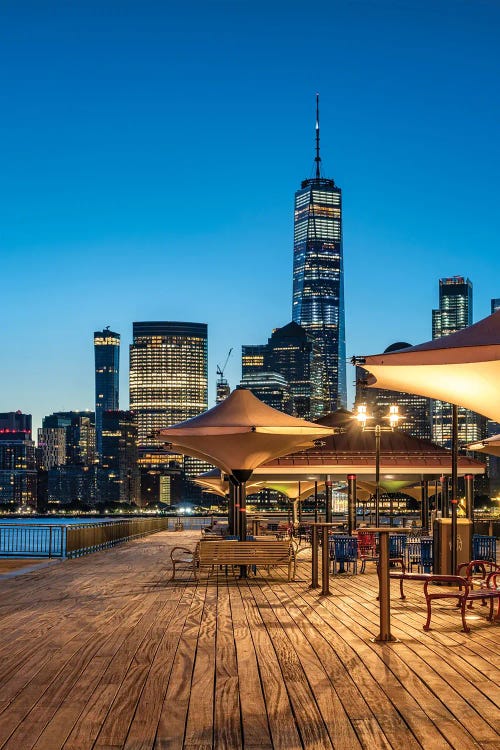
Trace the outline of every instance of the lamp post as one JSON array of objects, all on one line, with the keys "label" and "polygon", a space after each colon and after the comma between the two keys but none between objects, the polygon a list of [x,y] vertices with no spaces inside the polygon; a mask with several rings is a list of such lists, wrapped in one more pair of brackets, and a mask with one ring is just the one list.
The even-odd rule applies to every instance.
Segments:
[{"label": "lamp post", "polygon": [[[368,414],[366,404],[359,404],[357,408],[356,418],[362,427],[363,431],[369,431],[374,432],[375,436],[375,526],[379,528],[380,484],[380,449],[381,433],[387,431],[393,431],[396,426],[400,418],[398,405],[391,405],[389,408],[389,414],[387,418],[389,421],[389,425],[382,425],[378,423],[372,426],[367,425],[368,419],[373,418]],[[390,525],[393,526],[393,519],[391,514],[390,521]]]}]

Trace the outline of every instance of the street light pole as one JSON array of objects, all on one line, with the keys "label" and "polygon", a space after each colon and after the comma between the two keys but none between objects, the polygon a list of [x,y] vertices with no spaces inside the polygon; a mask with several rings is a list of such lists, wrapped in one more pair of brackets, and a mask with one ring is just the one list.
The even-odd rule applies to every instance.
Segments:
[{"label": "street light pole", "polygon": [[381,435],[381,431],[393,431],[400,417],[399,413],[399,409],[397,405],[390,405],[388,418],[389,422],[389,426],[383,426],[377,423],[374,427],[369,427],[365,424],[370,417],[367,413],[367,408],[365,404],[360,404],[357,408],[356,418],[361,424],[363,431],[373,431],[375,435],[375,526],[378,528],[380,524],[379,518],[380,514],[380,457]]}]

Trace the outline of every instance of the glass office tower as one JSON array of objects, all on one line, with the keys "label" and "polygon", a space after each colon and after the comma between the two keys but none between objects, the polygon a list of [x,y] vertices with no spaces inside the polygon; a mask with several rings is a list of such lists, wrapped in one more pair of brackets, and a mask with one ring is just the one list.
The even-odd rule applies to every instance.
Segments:
[{"label": "glass office tower", "polygon": [[[472,282],[467,278],[459,276],[439,279],[439,308],[432,311],[432,335],[434,339],[454,333],[471,325],[473,321],[473,311]],[[446,447],[451,448],[452,416],[452,408],[450,404],[440,401],[431,401],[431,424],[433,441]],[[458,427],[459,443],[465,444],[485,438],[486,419],[480,415],[461,407],[458,410]]]},{"label": "glass office tower", "polygon": [[109,410],[119,410],[119,368],[120,334],[110,330],[109,326],[100,331],[94,332],[95,372],[95,418],[96,440],[96,453],[99,461],[102,455],[102,426],[103,412]]},{"label": "glass office tower", "polygon": [[130,348],[130,408],[137,420],[139,446],[160,447],[164,445],[153,436],[159,430],[198,415],[208,408],[208,366],[207,325],[199,323],[154,321],[154,322],[133,322],[133,342]]},{"label": "glass office tower", "polygon": [[319,113],[317,108],[316,135],[316,171],[315,178],[304,180],[295,195],[293,285],[292,320],[301,325],[317,342],[323,361],[328,408],[331,412],[347,404],[346,380],[345,330],[342,225],[342,191],[332,180],[321,177],[319,147]]}]

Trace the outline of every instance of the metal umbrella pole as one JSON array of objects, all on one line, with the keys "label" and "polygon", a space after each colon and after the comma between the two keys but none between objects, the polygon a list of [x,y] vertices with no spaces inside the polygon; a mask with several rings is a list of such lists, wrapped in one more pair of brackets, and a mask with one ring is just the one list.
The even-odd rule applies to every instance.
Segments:
[{"label": "metal umbrella pole", "polygon": [[458,494],[458,406],[454,403],[452,406],[452,487],[451,510],[451,574],[455,576],[457,568],[457,516]]}]

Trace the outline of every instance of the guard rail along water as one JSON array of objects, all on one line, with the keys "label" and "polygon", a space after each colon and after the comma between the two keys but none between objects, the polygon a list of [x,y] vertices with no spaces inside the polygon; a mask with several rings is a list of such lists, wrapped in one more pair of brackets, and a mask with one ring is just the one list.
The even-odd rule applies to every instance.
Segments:
[{"label": "guard rail along water", "polygon": [[131,539],[168,529],[169,518],[143,518],[80,524],[0,524],[0,557],[60,557],[76,557],[107,548]]},{"label": "guard rail along water", "polygon": [[115,522],[68,526],[66,533],[66,557],[76,557],[111,547],[121,542],[160,531],[168,529],[168,518],[152,518],[150,519],[127,519]]}]

